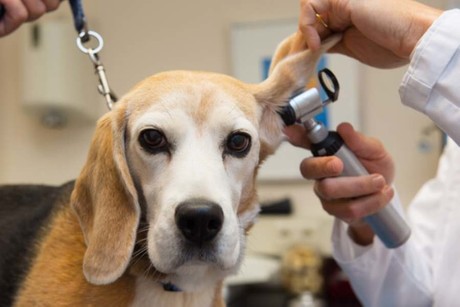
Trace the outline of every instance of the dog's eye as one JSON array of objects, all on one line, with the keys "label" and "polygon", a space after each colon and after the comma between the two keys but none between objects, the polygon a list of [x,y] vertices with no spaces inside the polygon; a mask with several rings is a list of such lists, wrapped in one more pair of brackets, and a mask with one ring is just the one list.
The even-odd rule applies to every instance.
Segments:
[{"label": "dog's eye", "polygon": [[230,154],[237,157],[243,157],[248,153],[251,146],[251,138],[248,134],[241,132],[236,132],[229,135],[226,142],[226,153]]},{"label": "dog's eye", "polygon": [[162,132],[158,130],[154,129],[147,129],[143,131],[142,131],[139,137],[139,141],[142,147],[148,151],[152,153],[156,153],[167,150],[168,144],[166,138]]}]

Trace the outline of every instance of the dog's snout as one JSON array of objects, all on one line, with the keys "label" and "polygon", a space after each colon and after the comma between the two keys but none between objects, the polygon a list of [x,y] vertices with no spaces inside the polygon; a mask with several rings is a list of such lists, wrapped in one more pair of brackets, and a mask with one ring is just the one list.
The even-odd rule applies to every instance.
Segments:
[{"label": "dog's snout", "polygon": [[175,220],[176,224],[186,239],[198,245],[208,242],[215,238],[222,227],[224,219],[224,215],[220,206],[211,202],[199,200],[192,200],[194,201],[183,202],[176,208],[175,215]]}]

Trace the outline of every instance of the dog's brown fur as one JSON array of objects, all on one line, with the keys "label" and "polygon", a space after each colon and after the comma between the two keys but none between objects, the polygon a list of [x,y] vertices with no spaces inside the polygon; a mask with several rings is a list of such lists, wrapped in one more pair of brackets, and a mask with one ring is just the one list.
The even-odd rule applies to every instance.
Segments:
[{"label": "dog's brown fur", "polygon": [[[143,236],[140,224],[141,214],[138,202],[136,188],[126,162],[124,140],[128,116],[135,116],[135,112],[142,112],[149,106],[140,104],[133,110],[128,111],[128,106],[133,96],[121,101],[113,111],[106,115],[99,121],[86,164],[76,182],[71,199],[72,206],[61,204],[56,206],[48,226],[37,239],[32,264],[16,296],[15,306],[129,306],[134,299],[136,276],[148,272],[152,278],[161,276],[160,272],[150,271],[150,261],[146,256],[133,260],[131,258]],[[269,139],[280,139],[280,127],[276,112],[292,93],[304,85],[313,72],[314,66],[321,52],[332,45],[332,43],[316,54],[298,53],[286,58],[291,53],[297,51],[301,38],[296,36],[283,43],[274,59],[271,77],[265,82],[255,85],[246,85],[225,76],[207,76],[236,94],[239,101],[255,101],[261,106],[262,114],[253,113],[252,106],[241,104],[240,108],[255,121],[261,120],[259,129],[263,130],[265,138],[261,140],[260,163],[276,149],[277,144]],[[238,215],[248,210],[256,201],[255,180],[255,173],[247,193],[238,206]],[[208,108],[212,107],[212,99],[203,99],[202,106],[193,113],[198,122],[206,122]],[[215,285],[215,294],[212,305],[217,307],[225,305],[221,293],[222,281]],[[140,83],[134,90],[141,88],[166,75],[160,75],[145,83]],[[184,77],[189,78],[187,73],[177,73],[177,81]],[[185,296],[190,294],[180,293]]]}]

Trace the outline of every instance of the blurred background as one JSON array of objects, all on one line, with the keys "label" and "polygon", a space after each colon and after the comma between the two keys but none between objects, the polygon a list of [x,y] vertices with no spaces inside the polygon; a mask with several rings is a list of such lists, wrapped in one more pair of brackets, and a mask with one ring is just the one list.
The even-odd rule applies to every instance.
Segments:
[{"label": "blurred background", "polygon": [[[33,183],[58,185],[77,177],[85,159],[97,118],[106,111],[105,102],[96,92],[97,78],[88,57],[77,50],[68,2],[64,2],[57,11],[40,19],[38,24],[30,24],[0,40],[0,184]],[[236,31],[243,28],[295,23],[299,12],[299,0],[274,1],[270,0],[121,1],[100,0],[84,2],[89,27],[103,35],[105,45],[100,54],[112,88],[120,96],[141,79],[158,72],[177,69],[210,71],[238,76]],[[228,280],[228,294],[230,306],[293,306],[301,303],[299,293],[315,293],[317,303],[326,306],[358,306],[346,284],[346,277],[342,276],[330,258],[330,236],[333,220],[322,209],[312,190],[312,183],[301,179],[297,171],[301,158],[309,156],[308,152],[290,148],[286,157],[279,155],[275,157],[290,169],[289,173],[278,176],[268,163],[258,185],[261,202],[270,214],[262,214],[250,234],[247,250],[248,255],[239,275]],[[407,205],[423,183],[434,175],[443,140],[441,133],[427,118],[401,105],[397,89],[406,69],[384,70],[369,68],[355,62],[339,67],[339,81],[352,80],[352,101],[339,100],[345,110],[347,106],[355,108],[350,119],[363,133],[380,138],[395,159],[397,172],[395,183],[403,203]],[[62,100],[65,105],[63,114],[47,114],[44,98]],[[422,1],[438,8],[447,8],[451,3],[446,0]],[[47,87],[48,94],[35,89]]]}]

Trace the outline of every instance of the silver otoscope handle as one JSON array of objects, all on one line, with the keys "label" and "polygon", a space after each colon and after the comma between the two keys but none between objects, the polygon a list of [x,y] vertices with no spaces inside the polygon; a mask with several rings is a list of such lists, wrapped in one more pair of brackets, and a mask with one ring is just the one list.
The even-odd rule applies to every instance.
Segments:
[{"label": "silver otoscope handle", "polygon": [[[411,230],[405,221],[397,211],[391,202],[374,214],[366,217],[363,219],[370,225],[374,232],[388,248],[395,248],[405,243],[410,236]],[[342,176],[361,176],[369,174],[356,157],[348,148],[344,143],[334,155],[338,157],[343,161],[344,169]]]},{"label": "silver otoscope handle", "polygon": [[[319,113],[323,108],[327,104],[334,101],[338,98],[339,86],[338,81],[330,70],[324,69],[318,73],[319,81],[329,99],[325,101],[321,100],[318,90],[313,88],[291,99],[289,103],[280,113],[281,116],[286,125],[290,125],[301,122],[305,126],[311,145],[311,150],[314,156],[330,156],[335,155],[343,161],[344,169],[342,176],[359,176],[368,175],[367,171],[353,153],[348,148],[338,133],[329,130],[322,124],[314,120],[313,116]],[[394,206],[390,203],[376,213],[365,218],[365,220],[384,244],[389,248],[395,248],[403,244],[410,237],[411,231],[406,222],[396,210]]]}]

